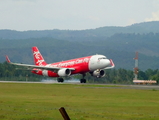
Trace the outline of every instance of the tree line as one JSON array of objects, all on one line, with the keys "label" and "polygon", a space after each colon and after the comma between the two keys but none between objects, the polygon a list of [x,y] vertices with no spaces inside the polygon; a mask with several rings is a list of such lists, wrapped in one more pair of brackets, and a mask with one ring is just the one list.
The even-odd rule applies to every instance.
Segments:
[{"label": "tree line", "polygon": [[[9,81],[40,81],[43,79],[47,79],[48,77],[38,75],[31,73],[31,71],[26,70],[22,70],[25,68],[21,67],[16,68],[18,67],[17,66],[9,64],[6,62],[2,63],[0,63],[0,80]],[[106,83],[123,84],[131,84],[133,83],[134,75],[134,71],[132,70],[128,70],[121,68],[117,69],[110,69],[105,71],[106,73],[105,77],[100,78],[92,77],[90,74],[86,74],[86,77],[85,77],[89,83],[95,82],[96,83]],[[138,79],[141,80],[156,80],[158,84],[159,80],[159,71],[158,69],[152,70],[153,69],[148,69],[144,71],[139,70],[138,73]],[[70,77],[66,77],[63,79],[79,79],[83,76],[79,75],[75,75]],[[56,79],[57,78],[49,78],[49,79]]]}]

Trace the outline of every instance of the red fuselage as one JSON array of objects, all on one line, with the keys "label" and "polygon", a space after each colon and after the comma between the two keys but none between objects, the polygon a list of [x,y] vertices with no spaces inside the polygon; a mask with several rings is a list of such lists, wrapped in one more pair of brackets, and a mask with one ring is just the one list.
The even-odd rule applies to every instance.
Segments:
[{"label": "red fuselage", "polygon": [[[85,57],[69,60],[60,62],[49,64],[48,64],[45,66],[52,67],[67,68],[73,68],[76,70],[71,71],[71,74],[75,74],[80,73],[82,74],[90,71],[89,67],[89,63],[91,56],[87,56],[89,57]],[[52,71],[48,70],[34,70],[31,72],[39,75],[42,75],[52,77],[59,77],[59,74],[58,76],[57,72]]]}]

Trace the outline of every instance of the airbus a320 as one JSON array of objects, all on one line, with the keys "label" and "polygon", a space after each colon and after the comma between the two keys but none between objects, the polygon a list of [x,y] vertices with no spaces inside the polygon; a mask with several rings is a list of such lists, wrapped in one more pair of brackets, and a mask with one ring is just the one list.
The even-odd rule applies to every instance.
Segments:
[{"label": "airbus a320", "polygon": [[107,59],[106,56],[102,55],[95,55],[84,57],[73,59],[65,61],[58,62],[49,64],[47,64],[37,47],[33,46],[32,49],[35,65],[24,64],[18,63],[12,63],[9,59],[7,55],[6,54],[6,59],[8,63],[19,66],[27,67],[27,69],[31,70],[34,74],[46,76],[51,77],[57,77],[57,81],[59,82],[63,82],[64,81],[63,77],[70,76],[76,74],[82,74],[82,79],[80,79],[81,84],[82,83],[86,83],[86,79],[84,78],[86,75],[86,73],[90,73],[92,76],[100,78],[105,76],[105,72],[104,69],[110,69],[115,67],[114,63],[113,63],[112,59]]}]

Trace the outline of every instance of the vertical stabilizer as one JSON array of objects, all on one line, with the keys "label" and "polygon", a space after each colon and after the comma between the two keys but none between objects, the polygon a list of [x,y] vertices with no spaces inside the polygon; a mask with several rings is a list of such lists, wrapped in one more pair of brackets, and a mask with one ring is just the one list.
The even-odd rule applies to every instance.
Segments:
[{"label": "vertical stabilizer", "polygon": [[45,66],[47,64],[44,59],[37,47],[32,47],[32,49],[34,60],[35,65],[40,66]]}]

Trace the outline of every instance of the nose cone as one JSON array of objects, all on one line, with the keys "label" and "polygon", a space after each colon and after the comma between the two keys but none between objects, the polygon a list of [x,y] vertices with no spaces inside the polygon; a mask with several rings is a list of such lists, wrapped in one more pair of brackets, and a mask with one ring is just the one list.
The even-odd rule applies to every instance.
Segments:
[{"label": "nose cone", "polygon": [[106,59],[105,61],[105,65],[109,66],[111,63],[109,59]]},{"label": "nose cone", "polygon": [[108,65],[111,65],[111,63],[109,59],[104,59],[101,61],[103,68],[110,66]]}]

